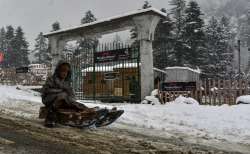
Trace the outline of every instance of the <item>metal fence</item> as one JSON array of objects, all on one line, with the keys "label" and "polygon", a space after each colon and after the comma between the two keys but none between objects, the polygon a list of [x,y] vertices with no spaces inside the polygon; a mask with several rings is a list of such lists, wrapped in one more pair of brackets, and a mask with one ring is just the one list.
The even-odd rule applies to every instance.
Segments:
[{"label": "metal fence", "polygon": [[102,44],[97,47],[82,49],[77,53],[67,54],[66,59],[72,66],[72,71],[73,86],[79,100],[80,99],[84,99],[99,100],[113,102],[117,102],[130,101],[135,102],[140,101],[140,60],[139,47],[137,47],[121,44],[117,44]]}]

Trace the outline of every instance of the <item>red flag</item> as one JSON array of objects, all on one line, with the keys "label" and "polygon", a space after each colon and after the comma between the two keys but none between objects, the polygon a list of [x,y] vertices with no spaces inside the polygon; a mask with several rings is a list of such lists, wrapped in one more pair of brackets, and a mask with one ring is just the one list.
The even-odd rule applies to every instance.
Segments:
[{"label": "red flag", "polygon": [[4,61],[4,56],[3,52],[0,52],[0,63]]}]

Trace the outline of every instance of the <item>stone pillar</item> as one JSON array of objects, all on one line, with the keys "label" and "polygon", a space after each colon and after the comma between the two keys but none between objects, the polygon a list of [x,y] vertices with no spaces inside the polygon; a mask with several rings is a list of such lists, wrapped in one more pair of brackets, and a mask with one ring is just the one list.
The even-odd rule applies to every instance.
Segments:
[{"label": "stone pillar", "polygon": [[50,51],[51,49],[52,59],[52,71],[53,73],[58,62],[59,61],[61,60],[63,52],[62,52],[65,46],[66,43],[67,42],[62,39],[57,38],[59,37],[51,37],[50,39],[49,37]]},{"label": "stone pillar", "polygon": [[140,42],[140,49],[141,77],[141,98],[142,100],[151,93],[154,88],[154,81],[153,62],[153,53],[152,44],[154,39],[154,35],[155,29],[157,25],[160,20],[160,17],[152,15],[145,15],[143,16],[136,17],[132,20],[134,20],[135,25],[138,32],[138,39]]}]

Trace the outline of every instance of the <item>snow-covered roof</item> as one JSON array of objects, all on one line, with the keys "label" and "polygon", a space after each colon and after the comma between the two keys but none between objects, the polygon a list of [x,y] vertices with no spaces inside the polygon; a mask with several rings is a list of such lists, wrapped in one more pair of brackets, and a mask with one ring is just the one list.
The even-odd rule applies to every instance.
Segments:
[{"label": "snow-covered roof", "polygon": [[154,67],[153,70],[159,72],[166,74],[166,71],[164,70],[159,69]]},{"label": "snow-covered roof", "polygon": [[[113,66],[95,66],[95,72],[112,72],[113,70]],[[94,67],[89,67],[87,68],[82,70],[82,72],[93,72],[94,70],[93,71]]]},{"label": "snow-covered roof", "polygon": [[174,70],[178,69],[183,70],[189,70],[193,72],[198,73],[199,73],[200,75],[201,71],[200,69],[194,69],[187,67],[181,67],[175,66],[177,67],[166,67],[165,70]]},{"label": "snow-covered roof", "polygon": [[114,66],[113,68],[137,68],[138,66],[138,64],[136,63],[127,63],[123,64],[119,64]]},{"label": "snow-covered roof", "polygon": [[115,16],[100,20],[98,20],[94,22],[89,23],[80,25],[78,26],[73,27],[60,30],[48,33],[43,36],[47,37],[52,35],[56,35],[57,34],[71,31],[83,28],[88,27],[110,21],[123,18],[136,15],[145,13],[152,12],[165,17],[166,15],[167,14],[155,8],[147,8],[149,9],[144,9],[133,11],[123,14]]},{"label": "snow-covered roof", "polygon": [[[138,64],[136,63],[126,63],[124,64],[119,64],[112,66],[95,66],[95,72],[111,72],[115,69],[126,68],[137,68]],[[93,67],[89,67],[84,69],[83,68],[82,72],[93,72]]]}]

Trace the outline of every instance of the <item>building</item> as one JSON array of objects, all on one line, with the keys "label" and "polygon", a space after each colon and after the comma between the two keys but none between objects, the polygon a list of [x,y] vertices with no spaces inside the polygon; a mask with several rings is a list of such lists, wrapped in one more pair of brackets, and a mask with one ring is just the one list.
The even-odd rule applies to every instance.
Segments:
[{"label": "building", "polygon": [[41,77],[43,79],[41,80],[46,80],[47,76],[50,74],[51,70],[51,66],[44,64],[30,64],[29,67],[30,73],[35,76],[37,77]]},{"label": "building", "polygon": [[166,77],[164,82],[195,82],[199,80],[200,80],[200,76],[201,72],[198,68],[198,70],[192,69],[188,67],[167,67],[166,69],[165,67]]},{"label": "building", "polygon": [[139,86],[139,82],[138,71],[139,71],[137,63],[125,63],[123,64],[119,64],[112,66],[96,66],[94,71],[94,67],[89,67],[83,70],[82,71],[83,78],[82,89],[85,96],[90,97],[94,97],[92,96],[103,98],[112,96],[115,97],[122,97],[128,100],[130,100],[129,99],[133,92],[133,87],[136,91],[136,87],[132,86],[138,84],[138,88]]}]

